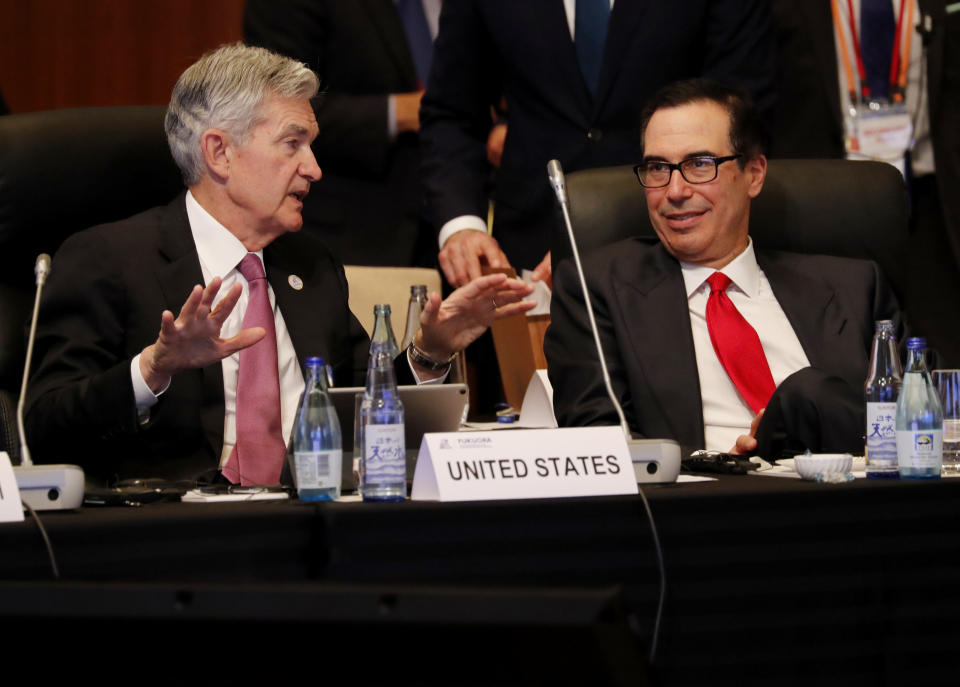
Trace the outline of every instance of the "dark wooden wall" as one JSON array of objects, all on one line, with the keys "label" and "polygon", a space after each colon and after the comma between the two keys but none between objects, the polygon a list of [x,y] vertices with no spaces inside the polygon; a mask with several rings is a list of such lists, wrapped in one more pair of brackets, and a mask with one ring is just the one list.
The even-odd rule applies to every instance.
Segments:
[{"label": "dark wooden wall", "polygon": [[180,73],[206,50],[241,39],[243,0],[0,0],[0,87],[12,113],[80,106],[166,104],[173,85]]}]

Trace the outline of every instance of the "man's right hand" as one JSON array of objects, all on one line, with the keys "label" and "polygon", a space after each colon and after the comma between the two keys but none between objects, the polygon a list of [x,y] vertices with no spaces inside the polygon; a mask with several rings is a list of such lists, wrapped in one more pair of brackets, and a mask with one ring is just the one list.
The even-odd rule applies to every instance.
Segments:
[{"label": "man's right hand", "polygon": [[438,256],[440,265],[448,282],[458,288],[482,275],[481,262],[493,268],[505,268],[510,267],[509,261],[500,248],[498,242],[486,232],[474,229],[467,229],[455,233],[448,238]]},{"label": "man's right hand", "polygon": [[755,437],[759,425],[764,413],[765,409],[761,409],[752,421],[748,434],[738,436],[734,446],[728,453],[735,455],[751,455],[753,451],[757,448],[758,443]]},{"label": "man's right hand", "polygon": [[219,361],[242,349],[257,343],[266,335],[262,326],[244,330],[227,340],[219,337],[224,322],[235,306],[242,292],[242,286],[236,283],[211,312],[212,305],[221,285],[221,279],[217,277],[205,288],[195,286],[175,319],[171,311],[163,311],[161,318],[161,329],[157,341],[142,351],[139,363],[143,379],[153,392],[157,393],[167,386],[174,374],[184,370],[201,368]]}]

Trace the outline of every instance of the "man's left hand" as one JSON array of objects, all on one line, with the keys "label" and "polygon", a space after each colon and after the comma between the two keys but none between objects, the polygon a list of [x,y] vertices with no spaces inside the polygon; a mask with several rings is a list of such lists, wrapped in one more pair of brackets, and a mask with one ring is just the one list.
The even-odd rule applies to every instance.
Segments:
[{"label": "man's left hand", "polygon": [[415,339],[416,346],[430,357],[439,360],[447,359],[477,339],[493,321],[525,312],[535,307],[535,302],[522,300],[533,291],[532,287],[517,279],[511,279],[500,273],[478,277],[454,292],[442,302],[438,293],[431,293],[421,316],[421,328]]},{"label": "man's left hand", "polygon": [[750,455],[757,447],[757,442],[755,435],[763,415],[765,409],[761,409],[751,423],[749,433],[738,437],[734,446],[728,453],[736,455]]}]

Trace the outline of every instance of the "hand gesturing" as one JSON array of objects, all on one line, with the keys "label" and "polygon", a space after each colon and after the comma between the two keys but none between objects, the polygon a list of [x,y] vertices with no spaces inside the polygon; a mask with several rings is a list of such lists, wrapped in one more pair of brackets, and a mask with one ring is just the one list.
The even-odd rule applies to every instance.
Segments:
[{"label": "hand gesturing", "polygon": [[240,350],[256,343],[266,334],[262,327],[247,329],[228,339],[221,339],[220,332],[224,322],[235,306],[242,292],[242,286],[236,283],[218,304],[215,310],[210,309],[223,281],[216,276],[205,289],[195,285],[176,318],[170,310],[162,312],[160,333],[156,342],[143,350],[140,360],[140,369],[146,384],[156,393],[167,385],[174,374],[184,370],[201,368],[223,359]]}]

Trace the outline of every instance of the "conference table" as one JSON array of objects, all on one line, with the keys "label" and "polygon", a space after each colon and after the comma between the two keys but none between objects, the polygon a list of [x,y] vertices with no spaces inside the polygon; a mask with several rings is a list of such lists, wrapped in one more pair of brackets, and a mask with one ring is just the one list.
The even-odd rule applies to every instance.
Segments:
[{"label": "conference table", "polygon": [[[154,646],[142,637],[165,636],[164,654],[179,665],[201,645],[201,665],[216,664],[251,651],[251,636],[298,657],[312,644],[319,661],[328,639],[341,674],[357,684],[501,684],[818,685],[957,684],[960,606],[960,478],[929,481],[859,480],[842,484],[820,484],[781,477],[722,475],[717,480],[645,487],[662,546],[666,576],[665,601],[654,654],[650,657],[660,584],[651,530],[639,496],[450,503],[258,502],[219,504],[162,503],[41,514],[56,555],[60,578],[54,581],[42,538],[34,521],[0,525],[0,615],[60,646],[92,632],[117,653]],[[398,665],[392,679],[366,670],[380,656]]]}]

